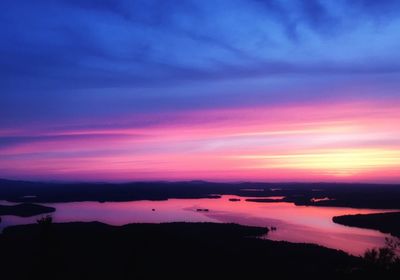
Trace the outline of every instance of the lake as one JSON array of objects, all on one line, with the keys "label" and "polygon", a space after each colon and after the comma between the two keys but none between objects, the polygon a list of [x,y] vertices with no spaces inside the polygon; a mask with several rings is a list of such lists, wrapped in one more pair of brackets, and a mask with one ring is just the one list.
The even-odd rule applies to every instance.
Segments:
[{"label": "lake", "polygon": [[[391,236],[374,230],[349,227],[333,223],[332,216],[351,214],[363,214],[387,212],[389,210],[359,209],[335,207],[296,206],[292,203],[278,202],[261,203],[245,201],[246,198],[230,195],[225,195],[220,198],[207,199],[172,199],[159,201],[104,202],[106,203],[93,202],[47,203],[42,205],[56,207],[56,212],[52,214],[55,222],[90,221],[97,221],[113,225],[121,225],[131,223],[155,223],[185,221],[190,222],[208,222],[235,223],[246,225],[268,227],[276,227],[277,229],[269,232],[265,238],[273,240],[283,240],[293,242],[313,243],[332,248],[342,250],[354,255],[359,255],[369,248],[384,246],[385,237]],[[12,216],[2,216],[2,223],[0,223],[0,230],[7,226],[21,224],[34,223],[38,217],[23,218]],[[280,199],[275,197],[269,197],[273,199]]]}]

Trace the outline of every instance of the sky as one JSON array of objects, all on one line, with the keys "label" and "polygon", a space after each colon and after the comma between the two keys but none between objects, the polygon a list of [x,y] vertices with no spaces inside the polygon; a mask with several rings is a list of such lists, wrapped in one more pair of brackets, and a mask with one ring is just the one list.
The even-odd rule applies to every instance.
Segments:
[{"label": "sky", "polygon": [[0,177],[13,179],[79,181],[203,180],[219,181],[303,181],[400,183],[400,1],[392,0],[320,0],[142,0],[6,0],[0,2]]}]

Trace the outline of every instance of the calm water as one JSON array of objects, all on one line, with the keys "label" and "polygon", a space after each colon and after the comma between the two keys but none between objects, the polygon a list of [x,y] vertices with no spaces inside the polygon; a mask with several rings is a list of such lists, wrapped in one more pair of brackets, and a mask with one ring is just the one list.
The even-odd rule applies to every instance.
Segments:
[{"label": "calm water", "polygon": [[[300,242],[315,243],[331,248],[340,249],[355,255],[362,254],[366,249],[384,245],[384,238],[388,236],[377,231],[343,226],[332,222],[332,217],[337,215],[354,214],[361,214],[385,212],[385,210],[360,209],[328,207],[296,206],[291,203],[280,202],[274,203],[265,203],[247,202],[242,197],[232,196],[223,196],[219,199],[172,199],[163,201],[105,202],[107,203],[90,202],[54,203],[45,205],[51,206],[57,209],[53,216],[55,222],[86,221],[98,221],[113,225],[121,225],[131,223],[153,223],[183,221],[194,222],[231,222],[246,225],[269,227],[273,226],[277,227],[277,231],[270,231],[267,238],[273,240],[284,240],[292,242]],[[0,229],[10,225],[32,223],[36,221],[37,217],[25,218],[10,216],[3,216]],[[233,198],[242,199],[239,201],[228,201]],[[196,211],[199,209],[207,209],[210,211]]]}]

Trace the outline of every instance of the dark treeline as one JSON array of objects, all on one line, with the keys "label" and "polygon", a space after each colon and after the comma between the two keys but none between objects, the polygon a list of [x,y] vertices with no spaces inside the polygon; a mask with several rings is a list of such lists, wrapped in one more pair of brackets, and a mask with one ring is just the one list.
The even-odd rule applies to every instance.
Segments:
[{"label": "dark treeline", "polygon": [[[114,184],[110,183],[53,183],[0,180],[0,200],[6,200],[18,202],[42,202],[105,201],[162,200],[173,198],[211,198],[226,194],[237,195],[247,197],[286,196],[282,201],[293,202],[299,205],[330,206],[365,208],[400,209],[400,185],[360,184],[325,183],[216,183],[200,181],[176,182],[141,182]],[[331,200],[313,201],[312,198],[326,198]]]}]

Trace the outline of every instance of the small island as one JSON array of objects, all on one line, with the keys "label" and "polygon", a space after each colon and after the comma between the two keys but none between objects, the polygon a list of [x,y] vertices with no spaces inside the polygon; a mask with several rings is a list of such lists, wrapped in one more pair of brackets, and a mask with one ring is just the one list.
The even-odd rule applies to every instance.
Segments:
[{"label": "small island", "polygon": [[21,203],[23,204],[11,205],[0,205],[0,216],[5,215],[10,215],[22,217],[29,217],[37,215],[51,213],[55,211],[56,209],[52,207],[49,207],[41,205],[28,203]]},{"label": "small island", "polygon": [[249,198],[251,199],[246,199],[247,202],[252,202],[265,203],[282,202],[284,201],[281,199],[264,198]]}]

